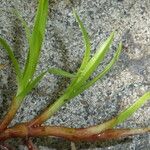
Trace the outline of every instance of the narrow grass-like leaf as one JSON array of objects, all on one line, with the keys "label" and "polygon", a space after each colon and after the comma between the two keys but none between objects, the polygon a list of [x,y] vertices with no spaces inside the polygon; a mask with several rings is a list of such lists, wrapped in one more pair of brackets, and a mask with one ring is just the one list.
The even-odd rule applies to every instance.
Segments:
[{"label": "narrow grass-like leaf", "polygon": [[[108,129],[112,129],[113,128],[117,125],[123,122],[127,119],[135,112],[146,102],[149,100],[150,100],[150,92],[147,92],[134,103],[129,107],[123,111],[116,117],[114,117],[114,118],[99,125],[91,127],[90,129],[89,127],[89,132],[96,133],[98,133],[99,131],[99,133]],[[146,128],[149,130],[150,128]]]},{"label": "narrow grass-like leaf", "polygon": [[82,86],[85,82],[88,79],[98,66],[99,64],[104,58],[107,52],[108,51],[111,44],[113,40],[114,36],[114,31],[109,37],[102,45],[102,46],[99,47],[97,51],[87,64],[85,68],[79,75],[78,80],[77,78],[75,90]]},{"label": "narrow grass-like leaf", "polygon": [[83,88],[85,88],[83,90],[87,89],[88,88],[93,85],[96,81],[103,77],[105,74],[109,72],[109,71],[118,59],[122,49],[122,43],[120,43],[118,48],[115,54],[114,55],[114,56],[110,62],[99,75],[98,74],[95,78],[88,82],[86,84]]},{"label": "narrow grass-like leaf", "polygon": [[26,96],[31,90],[37,86],[37,85],[41,80],[47,72],[48,71],[44,71],[39,75],[30,83],[28,85],[21,93],[22,94],[18,93],[23,97]]},{"label": "narrow grass-like leaf", "polygon": [[[29,44],[30,47],[31,32],[26,22],[15,8],[14,13],[18,18],[21,22],[25,30],[27,40]],[[29,63],[30,49],[29,49],[25,64],[23,75],[26,73],[28,64]]]},{"label": "narrow grass-like leaf", "polygon": [[121,112],[116,119],[117,119],[116,125],[121,123],[127,119],[135,112],[146,102],[149,100],[150,100],[150,92],[147,92],[134,103],[128,108]]},{"label": "narrow grass-like leaf", "polygon": [[109,49],[110,46],[113,40],[114,36],[114,31],[109,37],[102,45],[100,48],[98,48],[97,52],[95,54],[90,60],[87,64],[85,68],[81,71],[78,71],[77,74],[77,78],[73,79],[71,83],[66,91],[66,93],[69,93],[69,97],[72,98],[77,95],[81,93],[79,90],[82,86],[86,85],[86,81],[91,75],[95,70],[99,64],[104,58],[104,57]]},{"label": "narrow grass-like leaf", "polygon": [[48,72],[52,74],[63,76],[69,78],[75,78],[76,76],[75,75],[61,69],[53,68],[49,69],[48,68]]},{"label": "narrow grass-like leaf", "polygon": [[26,22],[22,17],[17,10],[14,10],[14,13],[18,18],[21,22],[23,27],[24,27],[26,35],[28,42],[29,43],[30,43],[31,33],[31,32]]},{"label": "narrow grass-like leaf", "polygon": [[84,43],[85,47],[85,51],[83,60],[81,66],[79,70],[82,70],[87,64],[90,58],[90,54],[91,48],[90,40],[88,34],[88,33],[82,22],[77,14],[75,10],[73,11],[74,13],[74,15],[78,23],[82,33]]},{"label": "narrow grass-like leaf", "polygon": [[100,79],[109,72],[112,67],[118,59],[120,55],[122,48],[122,43],[120,43],[116,52],[114,55],[114,56],[107,66],[104,68],[104,70],[93,79],[90,81],[85,82],[85,84],[79,88],[80,89],[76,91],[72,96],[73,97],[74,97],[79,94],[83,92],[83,91],[87,89],[91,86],[98,80]]},{"label": "narrow grass-like leaf", "polygon": [[116,117],[114,117],[114,118],[99,125],[92,128],[91,127],[91,132],[97,132],[102,131],[113,128],[114,127],[123,122],[127,119],[135,112],[146,102],[149,100],[150,100],[150,92],[147,92],[134,103],[129,107],[123,111]]},{"label": "narrow grass-like leaf", "polygon": [[93,127],[92,132],[104,131],[105,130],[110,129],[125,121],[127,119],[135,112],[146,102],[149,100],[150,100],[150,92],[147,92],[134,103],[129,107],[123,111],[116,117],[114,117],[114,118],[95,127]]},{"label": "narrow grass-like leaf", "polygon": [[28,63],[25,64],[27,65],[22,84],[26,86],[30,80],[32,80],[34,73],[36,69],[37,64],[39,59],[40,51],[45,32],[46,22],[47,17],[48,13],[48,0],[39,0],[39,3],[37,12],[36,16],[33,30],[30,41],[30,51],[29,56]]},{"label": "narrow grass-like leaf", "polygon": [[23,71],[23,77],[21,78],[25,78],[24,77],[27,72],[27,68],[29,64],[29,60],[30,52],[30,48],[28,51],[27,57],[25,63],[25,65]]},{"label": "narrow grass-like leaf", "polygon": [[7,10],[3,8],[0,8],[0,13],[6,11],[6,12],[14,14],[16,17],[17,15],[17,17],[21,22],[25,30],[26,36],[28,40],[29,43],[30,39],[29,41],[31,34],[31,33],[29,28],[26,22],[19,13],[18,10],[17,10],[14,8],[7,9]]},{"label": "narrow grass-like leaf", "polygon": [[18,61],[17,60],[15,57],[13,52],[11,48],[7,42],[6,43],[6,39],[5,41],[4,39],[0,37],[0,44],[7,52],[13,64],[15,70],[15,74],[16,72],[18,83],[21,77],[21,73]]},{"label": "narrow grass-like leaf", "polygon": [[95,54],[91,59],[88,64],[87,64],[85,69],[84,70],[84,75],[88,76],[85,78],[88,78],[95,70],[99,64],[104,58],[109,49],[110,46],[113,40],[114,36],[114,31],[110,36],[102,45],[103,46],[100,46]]}]

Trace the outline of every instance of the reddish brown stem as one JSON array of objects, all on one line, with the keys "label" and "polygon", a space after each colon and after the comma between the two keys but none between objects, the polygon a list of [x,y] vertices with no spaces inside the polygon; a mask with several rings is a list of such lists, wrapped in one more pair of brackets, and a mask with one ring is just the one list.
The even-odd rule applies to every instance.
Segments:
[{"label": "reddish brown stem", "polygon": [[0,123],[0,132],[4,131],[7,127],[14,117],[20,105],[19,101],[18,103],[18,98],[16,97],[14,97],[10,106],[7,113],[4,118]]},{"label": "reddish brown stem", "polygon": [[[145,132],[150,132],[150,128],[131,129],[108,129],[104,131],[100,132],[93,132],[93,126],[86,128],[81,128],[77,129],[73,128],[50,126],[42,126],[34,128],[30,128],[25,124],[19,124],[21,125],[17,125],[12,128],[5,130],[4,132],[0,134],[0,141],[3,141],[10,138],[14,138],[21,137],[19,138],[30,137],[39,137],[50,136],[54,136],[67,139],[67,140],[74,141],[97,141],[97,140],[101,141],[115,139],[122,138],[133,135],[147,133]],[[96,127],[95,125],[94,128]]]}]

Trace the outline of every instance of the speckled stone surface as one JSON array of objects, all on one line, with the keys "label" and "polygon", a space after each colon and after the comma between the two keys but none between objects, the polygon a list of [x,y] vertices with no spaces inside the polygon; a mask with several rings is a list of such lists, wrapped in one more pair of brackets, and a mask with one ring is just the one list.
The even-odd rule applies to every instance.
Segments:
[{"label": "speckled stone surface", "polygon": [[[107,64],[116,48],[119,41],[123,41],[124,49],[118,62],[108,74],[101,80],[100,80],[93,86],[65,105],[50,119],[45,124],[57,125],[61,125],[73,127],[83,127],[100,123],[111,118],[116,115],[123,109],[134,102],[143,94],[150,89],[150,4],[149,0],[76,0],[51,0],[49,7],[49,15],[47,24],[45,41],[43,45],[38,72],[48,67],[59,67],[71,72],[75,72],[79,66],[84,52],[84,48],[80,31],[76,22],[72,14],[72,8],[75,8],[78,12],[88,30],[91,39],[93,55],[99,42],[105,40],[112,31],[116,30],[116,34],[114,43],[104,62],[99,67],[95,73],[96,75]],[[15,50],[15,54],[19,59],[20,63],[23,64],[28,46],[24,33],[24,31],[20,23],[13,14],[9,12],[9,9],[16,7],[20,12],[20,13],[28,23],[28,25],[32,27],[35,12],[37,4],[37,0],[0,0],[0,36],[6,38]],[[44,108],[58,98],[62,91],[64,91],[69,80],[53,75],[47,75],[35,90],[30,94],[26,98],[12,123],[12,125],[18,122],[23,122],[31,119]],[[150,150],[150,135],[146,134],[140,136],[130,137],[122,140],[106,142],[86,143],[75,143],[78,150]],[[1,119],[6,112],[16,88],[14,71],[11,68],[11,64],[5,51],[0,47],[0,64],[8,64],[4,69],[0,71],[0,115]],[[146,103],[143,107],[138,110],[135,114],[126,121],[117,127],[144,127],[150,125],[150,103]],[[34,140],[40,150],[67,150],[71,149],[70,142],[61,139],[53,138],[43,138]],[[21,141],[15,140],[10,141],[18,150],[26,150]]]}]

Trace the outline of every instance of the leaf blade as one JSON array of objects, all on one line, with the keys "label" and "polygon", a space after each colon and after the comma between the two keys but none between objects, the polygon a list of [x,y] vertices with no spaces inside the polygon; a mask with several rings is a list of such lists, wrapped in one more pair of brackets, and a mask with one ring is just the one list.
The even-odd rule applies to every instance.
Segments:
[{"label": "leaf blade", "polygon": [[[15,8],[13,11],[14,13],[18,18],[22,24],[23,28],[24,27],[26,35],[27,40],[30,46],[31,32],[26,22]],[[28,64],[29,63],[30,49],[28,51],[27,57],[25,63],[25,65],[23,73],[23,78],[26,73]]]},{"label": "leaf blade", "polygon": [[19,97],[21,94],[22,97],[26,96],[30,91],[31,93],[31,90],[37,86],[37,85],[41,80],[47,72],[48,71],[44,71],[39,75],[35,78],[35,79],[31,81],[25,89],[20,93],[19,92]]},{"label": "leaf blade", "polygon": [[26,37],[28,41],[28,43],[30,43],[31,33],[31,32],[26,22],[19,13],[15,8],[14,13],[20,21],[21,22],[23,27],[24,27],[26,35]]},{"label": "leaf blade", "polygon": [[100,47],[95,54],[90,60],[87,64],[84,70],[78,74],[78,73],[77,71],[78,77],[78,78],[76,82],[76,85],[74,86],[75,90],[78,90],[85,82],[91,75],[95,70],[98,66],[100,62],[104,59],[104,57],[109,49],[110,46],[113,40],[114,36],[114,32],[112,32],[110,36],[107,39]]},{"label": "leaf blade", "polygon": [[83,92],[85,90],[91,86],[98,80],[108,73],[112,67],[118,59],[122,49],[122,43],[120,43],[116,52],[114,55],[114,56],[110,62],[108,65],[107,63],[107,65],[102,72],[93,79],[92,80],[87,82],[86,84],[85,82],[85,86],[81,87],[81,89],[79,89],[79,93]]},{"label": "leaf blade", "polygon": [[[90,128],[90,132],[96,133],[104,131],[108,129],[112,129],[113,128],[119,124],[123,122],[128,118],[136,111],[146,102],[149,100],[150,100],[150,92],[147,92],[142,96],[134,103],[126,109],[120,113],[117,117],[112,118],[112,119],[105,122],[96,126],[94,126]],[[148,130],[150,129],[149,127]]]},{"label": "leaf blade", "polygon": [[79,94],[86,90],[87,89],[91,86],[98,80],[108,73],[112,67],[118,59],[120,55],[122,48],[122,44],[121,41],[117,49],[115,54],[114,55],[112,59],[106,66],[103,71],[99,74],[93,79],[90,81],[88,81],[84,84],[86,85],[81,86],[79,90],[74,93],[74,95],[71,95],[74,97]]},{"label": "leaf blade", "polygon": [[46,25],[46,21],[48,14],[48,0],[40,0],[38,6],[37,12],[36,14],[34,26],[30,41],[29,59],[28,57],[27,61],[29,61],[25,64],[28,66],[25,66],[26,70],[25,72],[24,70],[24,75],[23,82],[22,84],[26,86],[29,81],[32,80],[34,74],[36,70],[36,67],[38,63],[40,52],[42,45],[43,40],[44,38]]},{"label": "leaf blade", "polygon": [[14,55],[13,51],[7,42],[7,41],[0,37],[0,44],[7,52],[13,64],[16,75],[17,75],[18,81],[18,83],[21,77],[21,72],[19,64],[17,60]]},{"label": "leaf blade", "polygon": [[134,103],[129,107],[123,111],[118,115],[116,125],[121,123],[127,119],[136,111],[145,103],[150,100],[150,92],[147,92],[142,96]]},{"label": "leaf blade", "polygon": [[52,74],[63,76],[69,78],[75,78],[76,76],[75,75],[61,69],[55,68],[50,68],[52,69],[48,69],[48,72]]},{"label": "leaf blade", "polygon": [[82,63],[79,70],[81,70],[85,67],[88,62],[90,58],[91,47],[90,40],[88,34],[88,33],[81,20],[75,10],[74,9],[73,13],[77,21],[79,26],[82,33],[83,41],[84,41],[85,51]]},{"label": "leaf blade", "polygon": [[109,49],[110,46],[113,40],[114,36],[114,32],[113,32],[102,45],[97,51],[93,57],[91,59],[87,65],[87,66],[84,71],[87,72],[83,74],[90,74],[94,72],[94,71],[102,60],[104,59],[104,57]]}]

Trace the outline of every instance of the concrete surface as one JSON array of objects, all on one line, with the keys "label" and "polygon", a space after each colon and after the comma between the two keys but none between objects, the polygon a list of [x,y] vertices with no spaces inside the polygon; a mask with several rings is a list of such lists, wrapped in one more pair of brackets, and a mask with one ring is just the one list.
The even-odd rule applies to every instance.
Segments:
[{"label": "concrete surface", "polygon": [[[112,31],[116,30],[117,32],[114,43],[106,59],[97,70],[95,74],[99,72],[105,66],[112,56],[119,41],[123,41],[125,47],[118,62],[108,74],[103,79],[98,81],[95,85],[65,105],[62,109],[46,122],[46,124],[63,125],[73,127],[83,127],[100,123],[111,118],[139,98],[143,94],[150,89],[150,17],[150,1],[148,0],[90,0],[52,0],[49,9],[49,16],[47,25],[45,41],[43,47],[38,71],[48,67],[59,67],[74,73],[80,64],[84,51],[84,49],[80,31],[76,22],[72,14],[72,7],[74,7],[78,12],[88,30],[91,39],[93,55],[99,42],[105,40]],[[8,9],[15,7],[19,10],[24,19],[28,22],[29,26],[33,26],[33,19],[38,0],[0,0],[0,36],[5,37],[15,50],[16,55],[19,59],[21,64],[23,64],[26,53],[28,47],[22,26],[13,14],[10,13]],[[69,81],[66,79],[52,75],[47,75],[37,88],[26,98],[12,123],[12,125],[18,122],[31,120],[36,114],[41,112],[43,108],[57,99],[60,94],[65,88]],[[150,135],[146,134],[141,136],[130,137],[122,140],[106,142],[88,143],[76,143],[77,149],[84,150],[148,150],[150,147]],[[16,85],[15,84],[15,77],[9,60],[5,51],[0,47],[0,64],[5,63],[8,65],[4,70],[0,71],[0,113],[1,118],[6,112],[12,96],[15,94]],[[146,103],[143,107],[139,109],[136,113],[125,122],[117,127],[144,127],[150,125],[150,103]],[[40,150],[70,150],[70,142],[66,142],[65,140],[54,138],[45,138],[41,139],[35,139],[35,142]],[[19,150],[25,149],[21,141],[15,140],[10,141]]]}]

